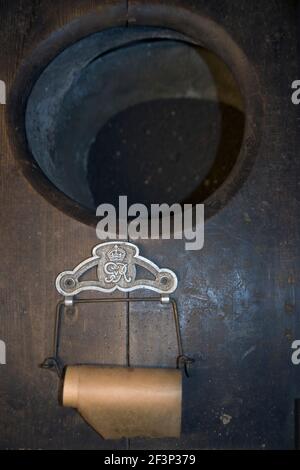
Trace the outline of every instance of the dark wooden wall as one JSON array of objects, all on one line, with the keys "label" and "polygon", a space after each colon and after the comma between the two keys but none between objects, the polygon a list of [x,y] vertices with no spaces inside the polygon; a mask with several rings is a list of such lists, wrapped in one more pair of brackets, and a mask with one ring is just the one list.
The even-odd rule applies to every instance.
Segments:
[{"label": "dark wooden wall", "polygon": [[[169,266],[179,275],[179,286],[176,296],[179,304],[185,350],[196,359],[190,380],[185,380],[183,433],[181,440],[131,440],[130,448],[294,448],[294,399],[300,396],[299,370],[290,363],[290,346],[293,339],[300,339],[300,332],[297,308],[299,277],[299,165],[296,109],[290,102],[290,85],[297,75],[295,2],[283,0],[258,1],[204,0],[170,1],[99,1],[1,0],[0,5],[0,79],[5,80],[9,92],[19,66],[42,40],[69,22],[95,9],[101,15],[107,4],[115,3],[121,24],[145,22],[142,7],[183,5],[188,14],[208,16],[224,27],[252,66],[259,84],[246,99],[251,110],[248,120],[253,140],[257,140],[254,165],[246,181],[226,206],[209,219],[206,225],[204,250],[186,253],[182,241],[144,241],[140,243],[141,252],[159,264]],[[1,289],[0,338],[7,343],[7,366],[0,366],[0,448],[79,449],[125,449],[127,442],[102,441],[97,434],[84,423],[75,411],[60,407],[57,402],[58,382],[55,375],[37,367],[51,351],[55,307],[58,297],[53,284],[57,273],[73,266],[89,255],[97,241],[94,229],[61,212],[35,191],[24,176],[16,159],[5,119],[5,106],[0,106],[1,220]],[[67,319],[63,355],[66,360],[126,364],[126,308],[118,305],[103,309],[100,315],[94,307],[89,316]],[[135,306],[130,311],[130,359],[132,364],[172,364],[174,330],[167,314]],[[242,151],[254,150],[249,134]],[[164,26],[165,18],[162,9],[160,18],[153,18],[153,23]],[[256,115],[253,103],[260,103],[265,115]],[[108,14],[106,27],[112,23]],[[164,352],[164,343],[171,346]],[[165,328],[160,330],[160,318]]]}]

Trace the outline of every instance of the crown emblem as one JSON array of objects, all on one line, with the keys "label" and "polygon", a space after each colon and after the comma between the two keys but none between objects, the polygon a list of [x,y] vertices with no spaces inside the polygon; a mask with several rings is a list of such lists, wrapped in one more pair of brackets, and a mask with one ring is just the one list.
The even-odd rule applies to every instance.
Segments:
[{"label": "crown emblem", "polygon": [[107,253],[107,257],[110,261],[115,262],[122,262],[124,259],[126,255],[126,251],[123,249],[118,247],[118,245],[114,245],[113,249],[112,249]]}]

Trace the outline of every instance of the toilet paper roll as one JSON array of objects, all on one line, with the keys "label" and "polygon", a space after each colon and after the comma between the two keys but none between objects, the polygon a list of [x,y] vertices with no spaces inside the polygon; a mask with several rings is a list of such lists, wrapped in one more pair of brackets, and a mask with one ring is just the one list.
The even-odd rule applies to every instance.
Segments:
[{"label": "toilet paper roll", "polygon": [[118,439],[124,437],[130,438],[135,437],[150,437],[154,438],[169,437],[179,437],[181,425],[182,376],[180,371],[175,369],[141,368],[82,366],[68,366],[65,375],[63,389],[63,406],[76,408],[85,420],[105,439]]}]

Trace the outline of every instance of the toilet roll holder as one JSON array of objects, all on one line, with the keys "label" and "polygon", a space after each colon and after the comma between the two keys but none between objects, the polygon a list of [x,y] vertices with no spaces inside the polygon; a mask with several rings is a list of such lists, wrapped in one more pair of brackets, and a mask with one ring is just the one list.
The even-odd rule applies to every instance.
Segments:
[{"label": "toilet roll holder", "polygon": [[[184,354],[182,343],[178,310],[176,300],[169,296],[176,290],[178,283],[176,274],[168,268],[160,268],[147,258],[140,256],[138,247],[133,243],[122,241],[114,241],[101,243],[93,248],[91,257],[83,261],[72,270],[61,272],[56,279],[56,289],[63,296],[63,300],[58,302],[56,312],[53,352],[52,356],[45,359],[41,367],[56,372],[60,379],[63,375],[64,364],[59,354],[61,321],[66,310],[71,313],[76,305],[95,303],[106,303],[157,302],[171,305],[176,331],[178,354],[176,360],[176,368],[182,367],[188,377],[188,367],[194,360]],[[157,296],[124,297],[76,298],[81,292],[90,291],[110,294],[116,291],[128,293],[136,290],[149,290],[160,295]],[[85,274],[96,268],[96,278],[87,280]],[[139,275],[141,271],[147,272],[147,277]]]}]

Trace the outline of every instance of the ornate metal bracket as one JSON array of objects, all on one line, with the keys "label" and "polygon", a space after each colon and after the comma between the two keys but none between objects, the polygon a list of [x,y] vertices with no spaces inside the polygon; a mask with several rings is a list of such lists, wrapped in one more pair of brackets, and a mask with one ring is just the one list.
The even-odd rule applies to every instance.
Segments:
[{"label": "ornate metal bracket", "polygon": [[[178,368],[182,364],[187,375],[187,365],[194,361],[185,355],[184,356],[180,331],[180,325],[176,301],[170,298],[169,294],[175,291],[178,281],[174,272],[166,268],[161,269],[149,260],[139,255],[139,250],[137,246],[128,242],[106,242],[94,247],[92,252],[93,256],[83,261],[71,271],[65,271],[57,276],[56,285],[58,292],[64,296],[64,300],[59,302],[57,306],[54,339],[53,355],[45,360],[41,367],[47,369],[54,370],[61,378],[64,365],[59,356],[60,328],[62,315],[67,307],[72,308],[77,304],[104,302],[154,302],[171,303],[176,330],[178,353],[176,364]],[[111,298],[113,297],[90,299],[74,299],[74,296],[84,291],[99,291],[105,293],[110,293],[115,291],[130,292],[139,289],[147,289],[159,293],[160,297]],[[95,267],[97,272],[97,279],[79,279],[87,273],[91,274]],[[148,277],[139,277],[140,273],[137,268],[147,271]]]},{"label": "ornate metal bracket", "polygon": [[[163,295],[167,295],[175,291],[178,283],[175,273],[168,269],[161,269],[149,260],[139,255],[139,250],[137,246],[128,242],[106,242],[94,247],[92,252],[93,256],[82,262],[71,271],[64,271],[56,278],[56,287],[59,293],[67,297],[76,295],[83,291],[89,290],[98,291],[105,293],[110,293],[118,290],[124,292],[130,292],[139,289],[147,289],[159,293]],[[80,277],[97,266],[97,280],[80,280]],[[137,279],[137,267],[143,268],[151,276]]]}]

